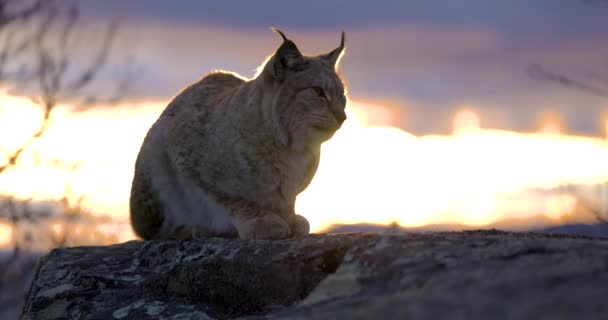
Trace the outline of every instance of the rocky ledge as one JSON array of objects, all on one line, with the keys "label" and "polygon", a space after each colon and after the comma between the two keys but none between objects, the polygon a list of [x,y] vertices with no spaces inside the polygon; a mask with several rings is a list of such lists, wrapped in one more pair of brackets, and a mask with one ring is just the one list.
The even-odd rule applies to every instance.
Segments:
[{"label": "rocky ledge", "polygon": [[481,231],[416,234],[363,234],[315,235],[304,238],[278,241],[251,241],[228,239],[203,239],[192,241],[132,242],[106,247],[80,247],[54,250],[40,262],[23,311],[22,319],[220,319],[231,318],[254,319],[592,319],[608,319],[608,240],[578,237],[499,232]]}]

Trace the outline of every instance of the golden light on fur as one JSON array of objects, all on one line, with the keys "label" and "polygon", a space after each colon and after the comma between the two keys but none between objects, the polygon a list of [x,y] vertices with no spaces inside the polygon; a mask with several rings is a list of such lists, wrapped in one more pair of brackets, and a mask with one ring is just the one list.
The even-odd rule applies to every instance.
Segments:
[{"label": "golden light on fur", "polygon": [[[348,119],[332,139],[323,145],[320,168],[310,186],[297,198],[296,211],[310,220],[312,232],[322,230],[332,224],[365,222],[387,224],[393,222],[408,226],[455,222],[473,226],[479,226],[506,218],[530,219],[539,213],[554,220],[570,212],[576,204],[572,195],[559,191],[544,193],[537,190],[568,184],[596,185],[608,181],[608,140],[604,137],[584,137],[555,133],[525,133],[479,128],[483,120],[469,108],[456,114],[455,124],[460,116],[464,124],[460,128],[477,128],[450,135],[414,136],[400,129],[383,124],[390,109],[350,100],[348,107]],[[128,199],[134,159],[146,131],[164,107],[164,103],[143,103],[108,109],[74,114],[58,109],[47,135],[27,155],[19,167],[0,176],[0,192],[24,198],[57,198],[62,197],[66,183],[70,184],[74,197],[85,196],[84,207],[102,213],[110,213],[125,221],[128,215]],[[36,110],[29,100],[1,95],[3,109],[0,118],[0,145],[10,147],[18,144],[35,126],[29,126],[30,119],[36,119]],[[82,166],[73,172],[52,164],[52,159],[82,162]],[[0,221],[0,244],[6,244],[10,239],[5,222]],[[121,231],[121,241],[132,237],[128,226]],[[36,151],[43,157],[36,163]]]}]

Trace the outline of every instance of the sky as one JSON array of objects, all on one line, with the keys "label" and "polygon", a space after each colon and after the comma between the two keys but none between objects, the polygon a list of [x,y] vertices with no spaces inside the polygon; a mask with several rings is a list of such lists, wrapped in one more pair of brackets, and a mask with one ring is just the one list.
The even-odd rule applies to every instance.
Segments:
[{"label": "sky", "polygon": [[350,96],[362,100],[381,102],[399,108],[399,126],[415,134],[447,133],[455,112],[465,106],[475,110],[481,115],[483,127],[528,131],[536,130],[546,118],[558,119],[563,129],[576,134],[595,135],[604,133],[603,121],[608,115],[608,98],[591,94],[532,77],[527,72],[530,65],[540,64],[546,69],[578,80],[605,84],[608,76],[608,23],[608,3],[600,1],[558,0],[525,1],[467,0],[447,3],[443,1],[309,1],[303,2],[267,1],[263,3],[240,1],[186,1],[134,0],[113,2],[84,0],[91,21],[104,21],[115,10],[120,11],[123,18],[119,47],[130,59],[114,59],[114,68],[120,71],[125,60],[136,66],[136,82],[129,92],[134,99],[169,98],[186,85],[215,69],[231,70],[250,78],[258,66],[280,43],[280,38],[269,30],[271,26],[281,27],[303,52],[312,55],[328,52],[338,44],[340,30],[347,32],[347,51],[340,68],[348,84]]},{"label": "sky", "polygon": [[[328,53],[339,45],[341,30],[346,31],[346,50],[338,69],[348,87],[347,121],[342,129],[322,147],[321,165],[309,188],[297,197],[296,211],[309,219],[313,231],[320,231],[335,223],[397,223],[411,227],[435,224],[478,226],[509,220],[510,225],[550,225],[573,221],[594,222],[594,215],[577,216],[582,198],[596,208],[608,208],[608,98],[529,75],[531,65],[541,65],[543,69],[608,90],[608,1],[548,0],[370,1],[230,1],[144,0],[104,1],[82,0],[84,21],[70,61],[79,67],[95,51],[113,14],[118,13],[121,25],[105,72],[91,87],[102,95],[124,84],[116,80],[127,73],[131,80],[121,104],[75,112],[63,107],[54,110],[48,131],[25,152],[19,166],[0,175],[0,193],[24,199],[61,199],[68,185],[73,198],[84,197],[83,207],[96,213],[109,214],[123,222],[128,221],[128,202],[134,162],[146,132],[169,101],[185,86],[216,70],[230,70],[249,78],[282,41],[269,27],[278,26],[307,56]],[[1,93],[0,98],[0,149],[13,150],[35,131],[40,112],[30,99]],[[0,221],[0,248],[8,239],[8,226]],[[55,163],[80,163],[78,170],[68,171]],[[121,240],[132,239],[128,225],[122,225]]]}]

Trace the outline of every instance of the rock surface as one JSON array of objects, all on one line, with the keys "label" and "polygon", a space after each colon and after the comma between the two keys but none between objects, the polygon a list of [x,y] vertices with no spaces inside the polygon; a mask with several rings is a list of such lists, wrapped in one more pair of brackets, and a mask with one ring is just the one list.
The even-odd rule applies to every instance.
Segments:
[{"label": "rock surface", "polygon": [[41,261],[21,317],[28,319],[218,319],[229,318],[262,319],[595,319],[608,318],[608,240],[568,236],[508,233],[496,231],[472,231],[419,234],[355,234],[310,236],[299,239],[275,241],[249,241],[229,239],[205,239],[183,242],[133,242],[107,247],[82,247],[54,250]]}]

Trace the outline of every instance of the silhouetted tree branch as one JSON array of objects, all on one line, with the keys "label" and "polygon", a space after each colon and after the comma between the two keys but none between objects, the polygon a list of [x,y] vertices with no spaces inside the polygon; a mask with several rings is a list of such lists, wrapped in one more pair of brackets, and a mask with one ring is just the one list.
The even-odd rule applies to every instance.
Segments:
[{"label": "silhouetted tree branch", "polygon": [[[93,88],[93,84],[99,77],[106,66],[116,38],[119,22],[117,14],[108,22],[96,46],[87,44],[89,52],[82,56],[87,59],[76,59],[74,47],[86,40],[79,33],[82,22],[81,17],[80,4],[78,0],[0,0],[0,84],[5,87],[10,86],[28,94],[30,98],[40,109],[41,117],[35,130],[21,143],[16,148],[10,149],[0,146],[0,175],[10,169],[19,165],[19,161],[37,140],[45,134],[51,123],[54,110],[60,105],[69,105],[79,108],[86,108],[94,104],[112,104],[117,102],[124,94],[128,87],[129,75],[117,80],[117,90],[111,95],[102,96]],[[13,230],[22,221],[38,221],[53,218],[63,224],[72,223],[77,215],[82,215],[94,220],[91,214],[86,215],[79,202],[75,204],[68,202],[68,196],[73,196],[67,190],[60,204],[65,212],[61,217],[36,213],[28,208],[31,199],[16,199],[12,197],[0,195],[0,217],[13,225]],[[69,239],[66,232],[61,239],[52,240],[58,245],[64,245]],[[15,242],[15,252],[19,252],[19,244]],[[23,240],[27,242],[28,232]]]},{"label": "silhouetted tree branch", "polygon": [[608,97],[608,80],[594,73],[587,73],[587,80],[577,80],[562,74],[547,70],[541,64],[533,64],[527,67],[527,74],[533,78],[550,81],[561,85],[593,94],[604,97]]},{"label": "silhouetted tree branch", "polygon": [[[118,19],[116,15],[109,23],[99,45],[85,66],[75,66],[70,45],[77,39],[76,34],[81,15],[79,1],[63,1],[49,0],[32,2],[26,8],[10,13],[5,11],[19,0],[0,0],[0,34],[4,35],[3,45],[0,49],[0,80],[4,83],[11,81],[13,86],[33,87],[35,92],[30,98],[40,106],[42,116],[37,129],[18,147],[10,152],[3,148],[0,152],[6,159],[5,163],[0,165],[0,174],[17,164],[23,153],[38,139],[44,134],[50,124],[53,111],[59,104],[69,102],[79,108],[85,108],[93,104],[114,104],[124,95],[128,87],[128,75],[119,80],[116,92],[110,97],[100,97],[97,93],[85,90],[98,78],[108,59],[118,28]],[[11,71],[9,65],[14,67]]]},{"label": "silhouetted tree branch", "polygon": [[580,197],[577,200],[578,204],[585,209],[592,213],[599,223],[608,223],[608,219],[606,215],[607,213],[603,211],[595,206],[591,205],[589,202],[584,200]]},{"label": "silhouetted tree branch", "polygon": [[5,0],[0,2],[0,27],[18,20],[25,20],[29,18],[40,11],[43,4],[44,0],[34,0],[30,1],[26,0]]},{"label": "silhouetted tree branch", "polygon": [[606,188],[608,188],[608,184],[602,184],[591,189],[575,185],[569,185],[561,186],[559,189],[575,197],[576,201],[576,206],[574,211],[592,215],[598,223],[603,223],[608,224],[608,208],[605,203],[606,197]]},{"label": "silhouetted tree branch", "polygon": [[[602,97],[608,98],[608,76],[600,74],[596,72],[585,72],[583,75],[576,78],[570,75],[562,74],[558,72],[546,69],[543,65],[537,63],[529,65],[526,69],[527,74],[533,78],[551,82],[570,88]],[[593,214],[599,223],[608,223],[608,211],[603,204],[595,205],[585,199],[581,196],[577,196],[577,200],[578,206]],[[608,0],[581,0],[582,3],[589,4],[608,4]],[[599,187],[606,188],[606,184]]]},{"label": "silhouetted tree branch", "polygon": [[[546,69],[543,65],[536,63],[529,65],[526,69],[527,74],[533,78],[549,81],[567,87],[603,97],[608,97],[608,77],[600,75],[595,72],[588,72],[582,77],[575,78],[571,75],[567,75],[554,71]],[[608,0],[579,0],[585,4],[608,4]]]}]

